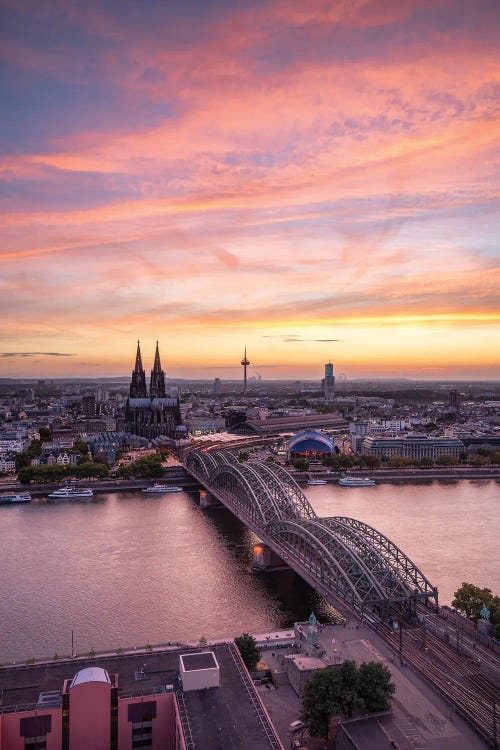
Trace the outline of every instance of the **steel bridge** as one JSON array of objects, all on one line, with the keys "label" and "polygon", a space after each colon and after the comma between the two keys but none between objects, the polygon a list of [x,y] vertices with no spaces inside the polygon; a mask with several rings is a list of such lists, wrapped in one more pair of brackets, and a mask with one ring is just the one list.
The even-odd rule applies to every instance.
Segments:
[{"label": "steel bridge", "polygon": [[417,602],[433,600],[437,610],[439,594],[416,565],[389,539],[374,528],[360,521],[346,517],[318,517],[302,491],[291,475],[276,463],[245,462],[241,464],[231,452],[209,450],[191,450],[185,461],[186,468],[213,496],[230,510],[285,562],[328,601],[333,604],[340,599],[361,614],[373,612],[384,619],[396,611],[409,615],[415,614]]}]

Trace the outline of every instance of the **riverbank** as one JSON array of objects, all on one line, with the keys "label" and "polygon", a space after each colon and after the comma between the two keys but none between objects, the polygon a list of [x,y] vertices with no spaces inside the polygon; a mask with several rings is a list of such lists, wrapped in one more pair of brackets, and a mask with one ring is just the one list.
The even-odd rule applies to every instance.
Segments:
[{"label": "riverbank", "polygon": [[299,483],[307,482],[310,477],[323,479],[330,483],[337,483],[340,478],[346,475],[354,477],[371,477],[377,484],[386,482],[391,483],[418,483],[424,481],[492,480],[500,481],[500,467],[485,468],[465,467],[436,467],[427,469],[417,468],[391,469],[351,469],[341,472],[325,471],[301,473],[295,473],[294,477]]},{"label": "riverbank", "polygon": [[[292,475],[299,484],[306,484],[311,477],[324,479],[328,484],[337,484],[339,479],[347,474],[354,477],[370,477],[377,483],[394,483],[409,484],[433,481],[486,480],[500,481],[500,468],[451,467],[425,469],[415,468],[393,469],[360,469],[343,472],[324,471],[301,473],[295,471]],[[95,494],[102,493],[130,492],[140,490],[152,484],[153,479],[129,479],[83,480],[75,480],[77,486],[91,487]],[[12,491],[29,491],[33,498],[45,496],[66,483],[47,483],[22,485],[17,482],[0,483],[0,493]],[[200,484],[181,467],[167,468],[161,480],[164,484],[179,486],[187,490],[198,488]]]},{"label": "riverbank", "polygon": [[[186,490],[195,489],[199,486],[197,481],[181,469],[167,470],[165,474],[161,479],[120,479],[92,480],[85,479],[71,480],[71,484],[75,483],[79,487],[90,487],[95,494],[126,492],[135,492],[149,486],[155,481],[159,481],[169,486],[179,486]],[[68,483],[64,481],[59,483],[45,483],[22,485],[17,482],[13,483],[0,484],[0,493],[11,491],[28,491],[33,498],[43,497]]]}]

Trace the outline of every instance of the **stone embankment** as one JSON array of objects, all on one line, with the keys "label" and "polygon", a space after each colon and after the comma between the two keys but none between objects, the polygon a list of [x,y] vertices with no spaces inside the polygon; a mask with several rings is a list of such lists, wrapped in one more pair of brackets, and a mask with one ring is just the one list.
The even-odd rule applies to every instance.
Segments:
[{"label": "stone embankment", "polygon": [[457,481],[461,479],[488,480],[500,480],[500,467],[485,468],[465,467],[442,467],[426,469],[417,468],[383,469],[370,470],[366,469],[350,469],[344,472],[333,472],[316,471],[305,474],[295,474],[295,479],[307,481],[309,476],[320,477],[330,482],[336,483],[340,477],[347,475],[355,477],[371,477],[376,483],[393,482],[410,483],[435,480],[450,481]]}]

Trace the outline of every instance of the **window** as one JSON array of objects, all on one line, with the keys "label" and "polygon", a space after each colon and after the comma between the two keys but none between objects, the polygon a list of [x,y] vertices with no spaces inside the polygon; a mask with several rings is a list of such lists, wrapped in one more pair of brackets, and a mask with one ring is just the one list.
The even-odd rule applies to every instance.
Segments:
[{"label": "window", "polygon": [[35,737],[26,737],[24,746],[25,750],[46,750],[47,745],[46,744],[46,735]]},{"label": "window", "polygon": [[152,721],[146,721],[142,722],[138,722],[132,723],[132,746],[133,750],[140,748],[152,748]]}]

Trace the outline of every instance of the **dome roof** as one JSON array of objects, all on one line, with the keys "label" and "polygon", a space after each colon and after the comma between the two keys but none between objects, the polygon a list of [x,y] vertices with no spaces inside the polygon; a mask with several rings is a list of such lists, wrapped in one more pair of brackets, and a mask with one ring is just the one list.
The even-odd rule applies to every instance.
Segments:
[{"label": "dome roof", "polygon": [[105,669],[98,667],[88,667],[77,672],[73,679],[70,687],[72,688],[81,684],[93,682],[102,682],[110,684],[111,681],[107,672]]},{"label": "dome roof", "polygon": [[298,452],[304,452],[310,450],[320,452],[326,452],[330,453],[334,451],[334,440],[323,432],[318,430],[305,430],[298,433],[289,440],[288,447],[289,451]]}]

